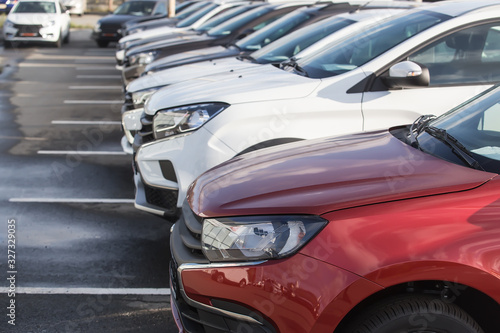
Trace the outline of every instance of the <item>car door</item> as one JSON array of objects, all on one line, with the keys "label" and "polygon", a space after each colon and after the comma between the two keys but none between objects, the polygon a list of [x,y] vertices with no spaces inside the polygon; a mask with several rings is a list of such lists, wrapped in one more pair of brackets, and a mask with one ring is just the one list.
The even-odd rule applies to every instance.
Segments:
[{"label": "car door", "polygon": [[368,90],[363,93],[362,110],[364,119],[363,130],[370,130],[382,128],[393,125],[409,123],[409,119],[415,119],[422,114],[432,114],[439,115],[458,105],[494,84],[500,81],[500,21],[486,23],[460,29],[438,39],[428,45],[424,45],[398,61],[407,60],[415,62],[428,68],[430,76],[430,85],[425,87],[390,89],[383,85],[383,78],[388,75],[388,70],[378,76]]}]

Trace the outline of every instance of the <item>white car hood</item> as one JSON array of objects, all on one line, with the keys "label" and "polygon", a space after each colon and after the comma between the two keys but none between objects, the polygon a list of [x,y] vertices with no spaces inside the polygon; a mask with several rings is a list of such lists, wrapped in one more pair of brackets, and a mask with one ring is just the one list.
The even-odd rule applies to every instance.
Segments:
[{"label": "white car hood", "polygon": [[20,14],[14,13],[10,13],[7,18],[12,22],[16,24],[31,25],[35,25],[54,20],[57,21],[57,13],[24,13]]},{"label": "white car hood", "polygon": [[156,87],[161,87],[189,80],[200,77],[221,73],[231,73],[236,71],[259,67],[264,65],[238,60],[235,58],[223,58],[210,61],[200,62],[171,68],[140,77],[132,81],[127,87],[127,92],[131,93]]},{"label": "white car hood", "polygon": [[197,78],[160,89],[150,97],[145,106],[145,112],[153,116],[158,110],[183,105],[211,102],[224,102],[232,105],[251,102],[302,98],[312,93],[321,83],[321,79],[313,79],[287,72],[270,65],[260,65],[259,67],[230,73],[221,73]]},{"label": "white car hood", "polygon": [[131,41],[137,41],[135,40],[145,39],[153,37],[157,37],[170,34],[173,33],[177,33],[189,30],[185,28],[181,28],[171,27],[165,26],[167,27],[162,27],[146,30],[132,34],[122,37],[119,41],[119,43],[123,43]]}]

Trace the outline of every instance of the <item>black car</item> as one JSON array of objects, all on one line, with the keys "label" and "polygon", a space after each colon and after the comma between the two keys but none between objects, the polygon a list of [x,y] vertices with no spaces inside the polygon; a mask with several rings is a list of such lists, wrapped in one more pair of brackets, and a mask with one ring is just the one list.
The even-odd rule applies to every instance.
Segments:
[{"label": "black car", "polygon": [[138,17],[149,16],[159,16],[166,15],[168,11],[168,0],[131,0],[125,2],[116,9],[113,13],[102,18],[98,21],[92,33],[92,39],[94,39],[99,47],[107,47],[110,42],[116,42],[122,37],[121,32],[121,27],[124,22]]},{"label": "black car", "polygon": [[157,59],[165,57],[174,54],[214,46],[227,45],[232,44],[290,12],[305,5],[303,2],[297,3],[289,2],[291,3],[283,3],[269,4],[261,6],[237,16],[211,29],[207,32],[200,35],[193,35],[151,43],[134,48],[128,50],[123,62],[123,79],[125,84],[140,76],[146,65]]},{"label": "black car", "polygon": [[211,1],[186,1],[176,5],[176,15],[173,17],[168,17],[168,15],[151,17],[139,18],[127,21],[122,24],[122,35],[125,36],[146,30],[152,29],[165,26],[173,26],[212,3]]}]

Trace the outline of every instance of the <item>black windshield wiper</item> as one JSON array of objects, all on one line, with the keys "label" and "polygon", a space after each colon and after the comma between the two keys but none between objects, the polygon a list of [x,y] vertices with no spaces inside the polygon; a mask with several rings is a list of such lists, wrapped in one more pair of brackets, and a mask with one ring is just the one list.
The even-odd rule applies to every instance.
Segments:
[{"label": "black windshield wiper", "polygon": [[308,73],[297,63],[296,59],[292,57],[288,60],[280,63],[280,68],[291,67],[299,74],[303,76],[308,77]]},{"label": "black windshield wiper", "polygon": [[414,147],[416,148],[420,147],[418,142],[417,137],[425,126],[432,120],[435,119],[435,116],[430,114],[426,114],[428,115],[423,115],[416,119],[412,124],[409,131],[410,136],[409,139],[409,144]]},{"label": "black windshield wiper", "polygon": [[425,132],[443,142],[453,149],[451,150],[468,165],[473,168],[479,170],[484,170],[481,166],[478,161],[473,158],[470,151],[454,137],[450,134],[444,129],[437,128],[432,126],[427,126],[424,128]]},{"label": "black windshield wiper", "polygon": [[236,57],[239,60],[247,60],[254,63],[258,63],[257,62],[253,57],[248,54],[241,54]]}]

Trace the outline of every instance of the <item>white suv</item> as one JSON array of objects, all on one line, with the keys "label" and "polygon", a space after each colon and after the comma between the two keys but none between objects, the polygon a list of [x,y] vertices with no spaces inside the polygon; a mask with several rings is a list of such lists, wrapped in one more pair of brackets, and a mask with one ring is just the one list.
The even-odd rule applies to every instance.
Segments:
[{"label": "white suv", "polygon": [[[260,66],[258,70],[215,75],[173,85],[162,89],[151,96],[145,106],[146,118],[142,124],[150,124],[149,142],[142,145],[135,156],[136,207],[165,216],[177,214],[190,184],[204,171],[233,157],[250,151],[283,143],[326,136],[378,129],[390,126],[410,123],[422,114],[439,114],[466,100],[500,80],[500,4],[496,1],[446,1],[407,11],[383,22],[372,28],[347,37],[334,46],[295,62],[291,61],[279,68],[272,65]],[[314,172],[312,165],[297,165],[297,173]]]}]

